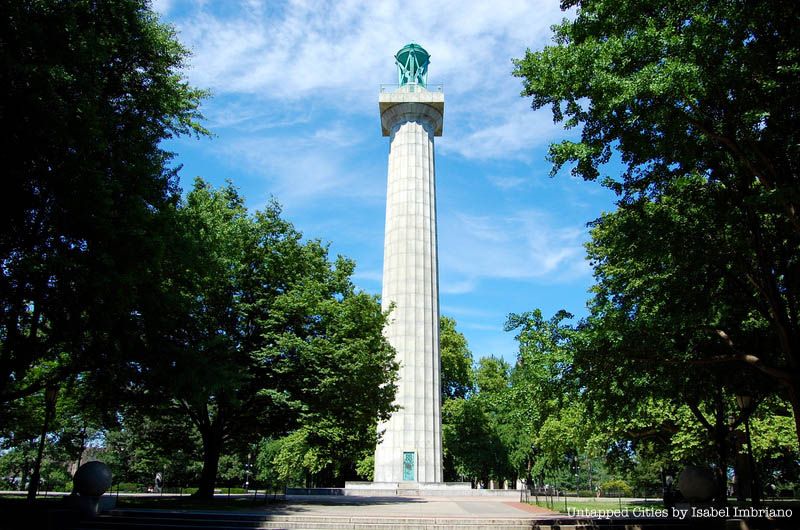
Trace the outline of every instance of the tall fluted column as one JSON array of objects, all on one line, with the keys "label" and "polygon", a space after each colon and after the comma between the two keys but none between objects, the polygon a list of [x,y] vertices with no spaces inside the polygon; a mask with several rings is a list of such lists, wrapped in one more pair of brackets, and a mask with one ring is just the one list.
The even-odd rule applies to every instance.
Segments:
[{"label": "tall fluted column", "polygon": [[397,353],[400,369],[396,402],[401,408],[379,427],[384,436],[375,453],[375,482],[442,482],[438,275],[434,143],[434,136],[441,136],[444,105],[444,93],[429,91],[417,85],[410,85],[380,96],[381,121],[384,136],[390,136],[382,296],[383,309],[393,308],[385,334]]}]

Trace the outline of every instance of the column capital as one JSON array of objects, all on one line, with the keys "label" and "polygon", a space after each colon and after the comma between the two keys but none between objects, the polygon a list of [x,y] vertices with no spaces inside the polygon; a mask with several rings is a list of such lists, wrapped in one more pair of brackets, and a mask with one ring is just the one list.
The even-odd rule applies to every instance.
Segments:
[{"label": "column capital", "polygon": [[421,120],[430,124],[435,136],[441,136],[443,127],[444,101],[444,94],[440,92],[421,91],[411,93],[398,91],[390,93],[381,93],[379,97],[379,105],[381,117],[382,136],[390,136],[395,125],[402,121],[416,121]]}]

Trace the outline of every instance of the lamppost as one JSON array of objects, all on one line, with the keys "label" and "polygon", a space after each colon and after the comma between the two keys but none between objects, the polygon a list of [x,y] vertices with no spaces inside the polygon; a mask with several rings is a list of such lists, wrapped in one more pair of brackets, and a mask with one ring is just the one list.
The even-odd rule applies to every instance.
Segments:
[{"label": "lamppost", "polygon": [[748,394],[741,394],[736,396],[736,401],[744,417],[746,440],[748,448],[748,460],[751,476],[751,497],[754,506],[760,506],[760,489],[757,470],[755,464],[752,451],[752,444],[749,421],[749,418],[754,408],[754,399]]},{"label": "lamppost", "polygon": [[249,453],[248,452],[247,459],[245,466],[245,479],[244,488],[246,493],[249,489],[249,482],[250,472],[251,463],[250,465],[251,454]]}]

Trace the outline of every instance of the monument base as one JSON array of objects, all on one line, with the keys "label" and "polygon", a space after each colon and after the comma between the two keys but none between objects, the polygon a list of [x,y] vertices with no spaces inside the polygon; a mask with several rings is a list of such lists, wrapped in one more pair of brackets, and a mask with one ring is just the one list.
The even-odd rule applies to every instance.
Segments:
[{"label": "monument base", "polygon": [[470,482],[433,482],[429,483],[421,482],[346,482],[341,494],[349,496],[404,496],[425,497],[448,496],[479,496],[506,497],[519,499],[521,490],[507,490],[473,489]]},{"label": "monument base", "polygon": [[97,516],[100,512],[112,510],[116,507],[116,497],[109,495],[95,496],[67,495],[63,497],[63,504],[70,508],[78,510],[83,518],[91,519]]},{"label": "monument base", "polygon": [[434,483],[406,482],[369,482],[349,481],[345,483],[345,488],[287,488],[286,495],[323,495],[346,496],[425,496],[448,495],[470,495],[473,491],[469,482]]},{"label": "monument base", "polygon": [[472,489],[471,483],[467,482],[369,482],[349,481],[345,483],[345,489],[360,490],[387,489],[402,489],[425,490],[468,490]]}]

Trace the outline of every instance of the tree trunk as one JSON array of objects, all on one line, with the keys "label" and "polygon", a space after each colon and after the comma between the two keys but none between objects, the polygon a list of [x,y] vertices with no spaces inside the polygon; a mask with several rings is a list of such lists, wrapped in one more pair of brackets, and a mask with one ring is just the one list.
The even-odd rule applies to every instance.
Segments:
[{"label": "tree trunk", "polygon": [[45,393],[45,414],[42,431],[37,452],[37,456],[29,485],[27,498],[28,502],[34,502],[40,483],[40,474],[43,455],[49,424],[54,414],[58,388],[56,387],[48,387]]},{"label": "tree trunk", "polygon": [[715,413],[714,436],[718,454],[718,467],[716,471],[718,492],[717,499],[723,505],[727,504],[727,474],[729,454],[729,437],[731,433],[731,427],[728,423],[725,413],[725,406],[724,395],[719,389],[716,394],[715,405]]},{"label": "tree trunk", "polygon": [[29,473],[33,466],[33,462],[27,461],[27,460],[23,462],[21,472],[20,481],[18,487],[18,491],[26,491],[26,485],[28,481]]},{"label": "tree trunk", "polygon": [[217,428],[216,424],[211,424],[208,428],[201,431],[203,442],[203,464],[198,491],[193,495],[199,498],[209,499],[213,498],[215,484],[217,479],[218,467],[222,446],[222,428]]},{"label": "tree trunk", "polygon": [[721,504],[727,504],[727,475],[728,461],[729,445],[727,439],[727,433],[722,434],[717,440],[718,464],[716,472],[718,495],[718,502]]},{"label": "tree trunk", "polygon": [[41,435],[38,447],[37,454],[29,486],[28,485],[27,499],[29,503],[35,501],[40,482],[40,472],[47,430],[47,416],[44,423],[45,426]]},{"label": "tree trunk", "polygon": [[691,402],[687,403],[690,409],[698,420],[705,428],[714,444],[718,458],[717,462],[718,466],[715,472],[715,476],[717,484],[717,499],[723,504],[727,504],[727,471],[729,451],[728,437],[730,434],[730,428],[725,417],[724,398],[719,388],[715,396],[714,420],[713,424],[708,421],[699,408],[697,402]]},{"label": "tree trunk", "polygon": [[530,455],[527,460],[525,479],[526,484],[529,491],[533,488],[532,465],[532,460]]},{"label": "tree trunk", "polygon": [[788,385],[788,393],[793,412],[796,432],[796,436],[798,443],[798,448],[800,448],[800,397],[798,394],[798,388],[800,384],[797,377],[792,377],[792,382]]}]

